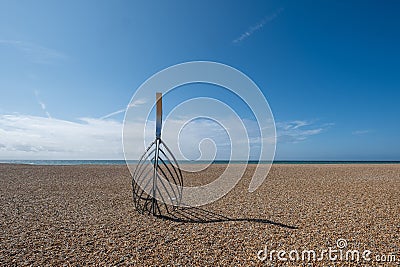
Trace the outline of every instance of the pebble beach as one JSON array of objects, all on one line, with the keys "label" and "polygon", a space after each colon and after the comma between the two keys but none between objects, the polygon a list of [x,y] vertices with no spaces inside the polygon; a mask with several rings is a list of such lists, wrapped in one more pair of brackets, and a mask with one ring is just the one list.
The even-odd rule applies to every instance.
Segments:
[{"label": "pebble beach", "polygon": [[[327,266],[334,263],[341,266],[400,266],[400,164],[274,164],[262,186],[252,193],[247,190],[255,165],[249,165],[244,176],[233,190],[216,202],[197,208],[178,209],[175,213],[162,218],[138,214],[133,205],[130,173],[125,165],[113,165],[43,166],[35,165],[0,164],[0,265],[5,266],[305,266],[310,262],[315,266]],[[339,244],[345,251],[350,250],[369,251],[368,260],[350,261],[344,258],[332,260],[327,255],[320,259],[305,261],[288,259],[288,253],[280,255],[287,261],[278,258],[277,253],[270,255],[271,250],[288,252],[310,250],[320,251],[330,248],[338,248]],[[184,173],[184,183],[189,184],[207,183],[224,170],[224,165],[216,164],[199,173]],[[387,262],[391,254],[397,257],[395,262]]]}]

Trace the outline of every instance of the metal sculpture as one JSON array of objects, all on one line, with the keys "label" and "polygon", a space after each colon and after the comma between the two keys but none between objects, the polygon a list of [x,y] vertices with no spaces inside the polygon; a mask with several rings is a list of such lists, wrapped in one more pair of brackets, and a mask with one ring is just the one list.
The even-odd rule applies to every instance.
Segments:
[{"label": "metal sculpture", "polygon": [[162,117],[162,93],[156,93],[156,138],[149,146],[141,157],[137,165],[132,178],[133,198],[136,210],[143,214],[150,214],[156,216],[161,216],[164,212],[169,213],[179,205],[182,197],[183,177],[177,161],[168,147],[161,139]]}]

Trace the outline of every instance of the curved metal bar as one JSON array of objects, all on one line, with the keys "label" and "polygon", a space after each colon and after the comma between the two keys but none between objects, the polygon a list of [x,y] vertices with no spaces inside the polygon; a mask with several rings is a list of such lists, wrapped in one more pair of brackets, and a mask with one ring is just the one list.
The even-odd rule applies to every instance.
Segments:
[{"label": "curved metal bar", "polygon": [[[164,161],[165,160],[160,159],[163,164],[163,165],[167,170],[175,185],[178,185],[174,176]],[[174,188],[164,171],[163,171],[161,167],[160,169],[164,176],[168,181],[170,184],[170,186],[172,190],[174,193],[175,199],[179,198],[178,197],[175,192]],[[178,187],[178,191],[179,193],[179,189]]]},{"label": "curved metal bar", "polygon": [[[175,165],[174,167],[174,163],[173,163],[162,149],[160,149],[160,152],[165,156],[169,163],[170,161],[171,163],[171,165],[174,171],[176,176],[177,176],[179,183],[180,186],[182,186],[181,180],[181,176],[177,171]],[[173,174],[170,175],[173,176]],[[179,184],[177,183],[176,183],[177,185]],[[174,181],[175,183],[175,180]]]},{"label": "curved metal bar", "polygon": [[142,155],[138,162],[138,165],[137,165],[133,174],[134,177],[136,174],[137,169],[138,171],[138,166],[140,162],[142,162],[144,157],[154,144],[155,142],[154,140],[147,148],[143,154]]},{"label": "curved metal bar", "polygon": [[[141,184],[135,183],[134,186],[135,186],[134,189],[134,195],[138,196],[136,197],[137,201],[138,199],[142,199],[141,195],[143,194],[138,192],[141,190],[144,191],[140,185]],[[154,169],[149,169],[146,174],[147,175],[151,174],[149,173]],[[145,189],[146,187],[150,182],[150,178],[147,183],[144,187]]]},{"label": "curved metal bar", "polygon": [[[173,159],[175,164],[176,164],[176,166],[179,171],[179,175],[181,178],[182,176],[183,178],[182,173],[177,160],[176,159],[173,155],[171,151],[166,144],[162,141],[161,142],[166,149]],[[183,179],[182,182],[181,186],[183,186]]]},{"label": "curved metal bar", "polygon": [[[169,204],[170,203],[173,203],[173,199],[170,193],[169,192],[169,191],[162,180],[163,179],[159,179],[160,182],[164,188],[170,200]],[[174,188],[173,190],[172,186],[169,181],[167,177],[166,179],[169,183],[171,189],[175,197],[174,199],[177,199],[177,195],[175,193]],[[164,171],[162,170],[160,166],[158,166],[158,168],[162,173],[164,176],[164,177],[166,176]],[[163,203],[166,203],[165,199],[164,201],[163,193],[162,195],[160,191],[161,196],[163,199]]]},{"label": "curved metal bar", "polygon": [[[160,191],[160,190],[158,186],[156,189],[158,191],[159,195],[163,201],[161,202],[163,203],[166,210],[168,213],[168,205],[166,205],[166,202],[163,195]],[[159,210],[159,205],[157,205],[157,206]],[[165,188],[164,184],[161,182],[163,184],[164,188]],[[169,197],[170,197],[168,193],[167,193]],[[161,215],[161,210],[160,213]]]},{"label": "curved metal bar", "polygon": [[[149,145],[141,156],[132,175],[132,191],[134,206],[137,211],[142,214],[150,214],[154,216],[162,216],[164,212],[169,213],[171,209],[175,210],[180,203],[182,196],[183,176],[177,160],[167,146],[161,139],[157,138]],[[159,200],[157,202],[156,195]]]},{"label": "curved metal bar", "polygon": [[[149,153],[148,154],[148,155],[140,161],[139,161],[137,166],[135,170],[135,173],[133,177],[138,176],[140,177],[141,175],[142,174],[138,172],[140,171],[142,167],[146,162],[149,158],[151,156],[154,154],[156,149],[155,148]],[[154,155],[153,158],[155,157]]]}]

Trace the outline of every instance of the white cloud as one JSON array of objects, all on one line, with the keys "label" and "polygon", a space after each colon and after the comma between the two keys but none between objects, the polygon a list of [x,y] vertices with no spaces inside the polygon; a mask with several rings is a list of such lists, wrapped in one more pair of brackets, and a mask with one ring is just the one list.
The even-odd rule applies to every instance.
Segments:
[{"label": "white cloud", "polygon": [[283,143],[293,143],[303,141],[311,136],[319,134],[323,132],[333,125],[332,123],[328,123],[319,125],[316,125],[311,122],[302,120],[294,120],[296,121],[276,122],[277,134],[277,138],[278,142]]},{"label": "white cloud", "polygon": [[23,115],[0,115],[0,158],[5,159],[107,159],[122,158],[122,148],[121,135],[122,123],[110,120],[104,121],[96,119],[87,118],[83,118],[78,122],[73,122],[51,118]]},{"label": "white cloud", "polygon": [[357,131],[353,131],[352,134],[355,135],[362,135],[367,134],[371,132],[371,130],[355,130]]},{"label": "white cloud", "polygon": [[276,19],[284,9],[282,8],[280,8],[277,10],[272,14],[265,17],[255,25],[254,25],[250,27],[236,39],[231,42],[235,43],[239,43],[249,37],[257,31],[262,29],[267,23],[272,21]]},{"label": "white cloud", "polygon": [[0,40],[0,45],[4,45],[13,47],[19,50],[25,54],[30,60],[36,63],[48,64],[59,60],[63,60],[68,59],[66,55],[56,50],[39,45],[34,43],[21,41],[17,40]]},{"label": "white cloud", "polygon": [[[15,114],[10,115],[0,115],[0,159],[123,159],[122,137],[123,123],[110,119],[106,120],[94,118],[81,118],[76,122],[52,118]],[[173,151],[178,159],[208,159],[216,153],[221,159],[230,154],[230,146],[229,137],[221,126],[208,120],[197,120],[185,125],[186,120],[176,120],[170,119],[164,126],[163,139]],[[131,156],[137,159],[144,152],[144,148],[154,140],[155,121],[148,121],[145,129],[138,123],[129,121],[129,144],[133,152]],[[225,120],[225,125],[237,127],[234,123]],[[237,147],[244,146],[239,142],[232,144]],[[177,134],[181,131],[181,135]]]},{"label": "white cloud", "polygon": [[[121,109],[110,113],[100,118],[101,119],[105,119],[114,116],[118,114],[125,113],[126,111],[126,107],[125,109]],[[139,99],[135,101],[127,106],[127,108],[132,107],[136,107],[144,104],[148,102],[144,99]]]},{"label": "white cloud", "polygon": [[232,126],[237,128],[237,125],[233,125],[232,121],[219,121],[221,124],[215,122],[208,119],[198,119],[192,120],[188,123],[188,119],[181,118],[179,119],[169,119],[165,124],[163,134],[163,138],[178,159],[191,160],[205,160],[214,159],[215,155],[219,159],[228,158],[230,153],[230,138],[233,135],[228,135],[229,129],[224,129],[222,125],[226,127]]},{"label": "white cloud", "polygon": [[34,93],[38,102],[38,103],[43,111],[47,116],[49,118],[51,118],[51,116],[49,112],[47,111],[46,106],[44,103],[44,102],[41,101],[39,97],[39,92],[36,90],[34,90]]},{"label": "white cloud", "polygon": [[[10,115],[0,115],[0,159],[123,159],[122,131],[123,127],[122,122],[110,119],[105,120],[96,118],[80,118],[77,122],[52,118],[15,114]],[[195,120],[188,124],[182,129],[187,120],[180,118],[179,120],[169,119],[163,129],[163,138],[178,159],[199,159],[206,160],[215,155],[220,159],[229,158],[231,143],[229,137],[233,140],[231,145],[242,153],[246,153],[246,142],[238,131],[239,125],[228,118],[218,120],[221,124],[227,126],[227,131],[217,123],[204,119]],[[280,122],[276,123],[277,128],[278,142],[299,142],[324,131],[332,124],[315,125],[307,121],[294,121],[290,122]],[[144,152],[144,148],[154,139],[155,121],[148,121],[144,132],[143,125],[133,121],[129,124],[129,144],[132,158],[138,158]],[[254,149],[249,153],[257,153],[257,148],[260,143],[256,122],[244,120],[248,132],[250,146]],[[274,140],[267,136],[264,140],[270,145]],[[177,144],[179,141],[180,151]],[[178,138],[180,131],[182,135]]]},{"label": "white cloud", "polygon": [[101,117],[100,119],[103,120],[116,115],[119,114],[123,113],[127,110],[125,109],[121,109],[110,113],[106,115]]}]

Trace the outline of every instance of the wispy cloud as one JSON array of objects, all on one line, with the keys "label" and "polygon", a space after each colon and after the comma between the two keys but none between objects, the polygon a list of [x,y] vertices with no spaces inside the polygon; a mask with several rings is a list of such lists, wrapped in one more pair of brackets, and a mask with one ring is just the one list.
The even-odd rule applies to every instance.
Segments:
[{"label": "wispy cloud", "polygon": [[[110,118],[106,120],[97,118],[81,118],[76,121],[71,121],[48,117],[44,117],[16,114],[0,115],[0,159],[123,159],[122,131],[124,126],[122,122]],[[190,123],[184,118],[175,119],[169,118],[164,123],[163,138],[178,159],[199,159],[208,160],[215,155],[220,159],[229,158],[232,146],[240,152],[239,157],[246,158],[246,149],[240,149],[247,147],[247,141],[243,139],[238,130],[239,124],[233,122],[231,118],[223,118],[219,120],[220,124],[205,119],[195,120]],[[319,125],[305,120],[282,122],[276,122],[278,143],[296,143],[310,138],[327,130],[333,124],[323,124]],[[130,158],[139,158],[148,144],[154,140],[155,121],[148,121],[146,126],[137,121],[125,122],[130,129],[125,133],[129,136],[125,147],[131,151]],[[257,123],[250,121],[244,121],[249,136],[250,152],[256,155],[261,141],[257,129]],[[268,144],[275,139],[266,135],[264,140]],[[221,125],[229,127],[224,130]]]},{"label": "wispy cloud", "polygon": [[48,48],[34,43],[21,41],[17,40],[0,40],[0,45],[13,47],[24,53],[30,60],[36,63],[47,64],[52,63],[56,61],[68,59],[66,55],[54,49]]},{"label": "wispy cloud", "polygon": [[362,135],[367,134],[371,132],[371,130],[355,130],[357,131],[353,131],[352,134],[355,135]]},{"label": "wispy cloud", "polygon": [[[100,118],[101,120],[109,118],[114,116],[118,114],[124,113],[126,111],[126,107],[125,109],[121,109],[110,113]],[[136,107],[144,104],[147,103],[145,99],[139,99],[133,102],[134,103],[129,104],[127,108],[132,107]]]},{"label": "wispy cloud", "polygon": [[294,143],[298,142],[303,141],[310,137],[321,133],[325,131],[330,127],[334,125],[333,123],[328,123],[317,125],[313,122],[302,120],[294,120],[296,121],[278,122],[276,123],[277,133],[277,138],[278,142],[283,143]]},{"label": "wispy cloud", "polygon": [[39,92],[36,90],[34,90],[34,93],[36,98],[38,102],[38,103],[43,111],[47,116],[47,117],[51,119],[51,116],[49,112],[47,111],[46,106],[44,103],[45,102],[42,102],[39,96]]},{"label": "wispy cloud", "polygon": [[251,26],[243,33],[237,38],[232,41],[234,43],[239,43],[249,37],[257,31],[262,29],[266,24],[274,20],[282,13],[284,9],[282,8],[277,9],[274,13],[264,17],[263,19],[256,24],[252,26]]},{"label": "wispy cloud", "polygon": [[122,123],[110,120],[104,121],[98,119],[86,118],[81,118],[78,122],[42,117],[17,114],[11,115],[0,115],[0,157],[4,159],[89,159],[107,159],[122,158],[122,141],[121,137]]},{"label": "wispy cloud", "polygon": [[[72,121],[50,118],[17,114],[0,115],[0,159],[123,159],[123,147],[122,139],[123,123],[112,119],[106,120],[95,118],[81,118],[77,121]],[[169,127],[162,137],[170,146],[177,158],[181,159],[185,158],[196,159],[201,154],[205,157],[212,157],[215,147],[211,145],[197,149],[192,145],[199,144],[207,136],[213,139],[218,148],[224,147],[226,144],[218,145],[224,141],[223,131],[218,125],[212,124],[208,121],[197,121],[189,126],[180,137],[177,133],[181,130],[182,121],[170,120],[167,126]],[[129,128],[129,147],[134,152],[129,155],[138,159],[148,144],[154,140],[155,121],[148,121],[145,126],[138,122],[132,121],[127,123]],[[180,149],[175,142],[179,140]]]}]

